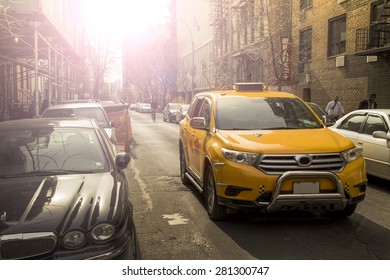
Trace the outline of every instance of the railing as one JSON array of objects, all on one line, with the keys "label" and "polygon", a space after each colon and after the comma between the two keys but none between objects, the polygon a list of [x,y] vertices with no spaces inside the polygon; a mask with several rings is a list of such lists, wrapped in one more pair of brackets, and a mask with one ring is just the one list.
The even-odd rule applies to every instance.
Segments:
[{"label": "railing", "polygon": [[384,21],[386,22],[381,22],[373,24],[367,27],[356,30],[356,52],[360,52],[372,50],[379,49],[386,47],[390,48],[390,21]]}]

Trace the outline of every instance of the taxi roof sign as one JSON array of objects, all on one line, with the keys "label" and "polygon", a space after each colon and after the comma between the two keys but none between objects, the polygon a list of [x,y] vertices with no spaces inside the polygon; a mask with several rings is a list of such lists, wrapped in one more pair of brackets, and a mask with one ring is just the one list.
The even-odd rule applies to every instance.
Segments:
[{"label": "taxi roof sign", "polygon": [[263,83],[235,83],[234,89],[238,92],[251,91],[258,91],[262,92],[265,87],[265,84]]}]

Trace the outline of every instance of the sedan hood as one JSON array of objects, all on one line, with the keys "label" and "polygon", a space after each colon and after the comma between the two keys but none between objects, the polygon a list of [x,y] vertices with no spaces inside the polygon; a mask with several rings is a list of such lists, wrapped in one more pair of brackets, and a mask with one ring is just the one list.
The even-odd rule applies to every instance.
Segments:
[{"label": "sedan hood", "polygon": [[71,229],[83,229],[86,231],[98,223],[113,219],[117,212],[121,210],[122,205],[120,197],[120,183],[115,180],[111,173],[102,173],[98,174],[76,175],[42,176],[0,179],[0,235],[5,234],[33,232],[54,232],[61,235]]},{"label": "sedan hood", "polygon": [[353,147],[354,146],[352,142],[346,138],[326,128],[321,129],[305,129],[283,130],[265,130],[249,131],[219,130],[220,136],[231,145],[231,149],[241,151],[245,151],[257,153],[284,153],[317,153],[340,152]]}]

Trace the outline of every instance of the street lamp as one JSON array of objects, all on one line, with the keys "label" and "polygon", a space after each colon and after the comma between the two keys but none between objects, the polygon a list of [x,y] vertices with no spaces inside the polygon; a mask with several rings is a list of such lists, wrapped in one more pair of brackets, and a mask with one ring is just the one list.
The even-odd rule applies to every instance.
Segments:
[{"label": "street lamp", "polygon": [[191,72],[191,98],[188,99],[190,100],[186,100],[186,103],[189,103],[194,95],[194,79],[195,73],[194,56],[194,43],[193,36],[191,30],[188,25],[185,21],[179,18],[176,18],[179,20],[186,26],[189,32],[191,38],[192,46],[192,55]]}]

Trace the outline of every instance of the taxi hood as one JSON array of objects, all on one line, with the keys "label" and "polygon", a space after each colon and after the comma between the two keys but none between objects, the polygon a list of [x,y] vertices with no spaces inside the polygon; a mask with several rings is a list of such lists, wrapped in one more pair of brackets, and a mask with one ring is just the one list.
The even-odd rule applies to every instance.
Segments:
[{"label": "taxi hood", "polygon": [[319,129],[296,129],[274,130],[219,130],[218,133],[227,144],[234,150],[258,153],[274,153],[278,154],[293,153],[327,153],[340,152],[348,149],[354,147],[354,144],[348,139],[327,128],[323,128]]}]

